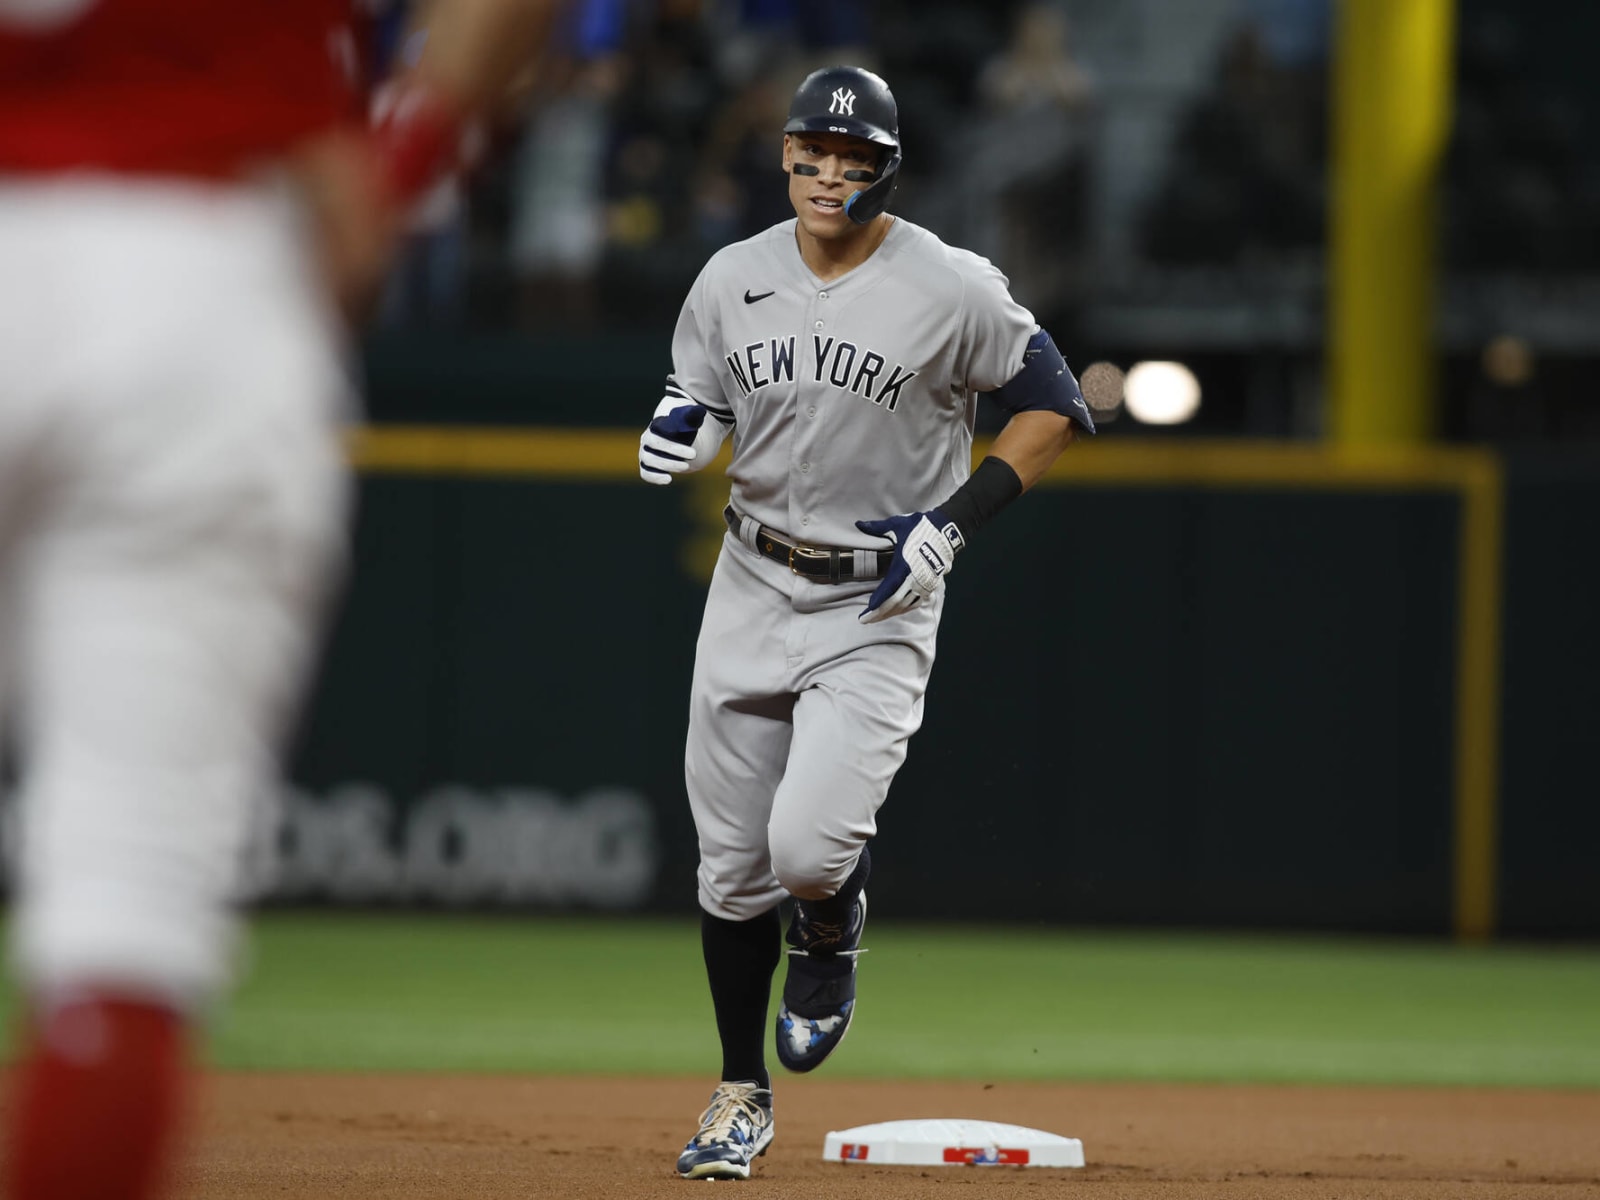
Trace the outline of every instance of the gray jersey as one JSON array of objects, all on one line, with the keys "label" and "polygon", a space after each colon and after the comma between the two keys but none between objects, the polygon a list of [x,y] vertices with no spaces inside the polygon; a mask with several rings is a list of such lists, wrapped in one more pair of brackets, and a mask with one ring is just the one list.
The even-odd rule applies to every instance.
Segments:
[{"label": "gray jersey", "polygon": [[998,389],[1022,368],[1025,345],[1037,326],[1032,314],[1009,296],[1005,277],[989,262],[897,217],[878,249],[861,265],[833,281],[820,281],[800,259],[793,219],[718,252],[706,265],[685,301],[673,339],[674,384],[734,427],[732,501],[745,515],[807,543],[864,548],[883,545],[855,529],[855,521],[932,508],[969,477],[976,393]]}]

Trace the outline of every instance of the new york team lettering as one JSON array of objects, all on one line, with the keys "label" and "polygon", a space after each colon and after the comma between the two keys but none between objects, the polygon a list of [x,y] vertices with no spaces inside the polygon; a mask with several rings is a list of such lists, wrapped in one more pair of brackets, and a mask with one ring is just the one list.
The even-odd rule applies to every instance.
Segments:
[{"label": "new york team lettering", "polygon": [[[854,394],[892,412],[896,410],[905,386],[919,373],[896,362],[885,380],[881,380],[887,363],[884,355],[846,340],[813,335],[812,383],[825,383]],[[755,341],[725,354],[724,359],[740,391],[746,398],[770,384],[795,381],[796,338],[790,336]]]},{"label": "new york team lettering", "polygon": [[869,349],[863,351],[852,342],[813,335],[814,349],[814,382],[822,383],[825,375],[828,382],[894,412],[899,402],[902,388],[919,373],[896,363],[881,391],[875,388],[886,361],[883,356]]},{"label": "new york team lettering", "polygon": [[744,396],[776,382],[794,382],[795,340],[792,336],[786,339],[772,339],[750,343],[741,349],[725,354],[725,360]]}]

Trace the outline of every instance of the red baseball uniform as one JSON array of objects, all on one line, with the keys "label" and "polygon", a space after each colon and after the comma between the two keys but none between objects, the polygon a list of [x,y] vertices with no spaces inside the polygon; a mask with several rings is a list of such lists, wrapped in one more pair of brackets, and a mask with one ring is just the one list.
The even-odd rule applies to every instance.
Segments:
[{"label": "red baseball uniform", "polygon": [[347,0],[99,0],[80,17],[54,29],[27,31],[0,26],[0,172],[99,169],[142,174],[180,174],[229,177],[282,153],[288,146],[338,121],[359,116],[351,88],[357,63]]},{"label": "red baseball uniform", "polygon": [[41,1200],[88,1195],[146,1196],[157,1184],[178,1105],[184,1023],[229,983],[237,869],[256,802],[275,784],[279,741],[316,643],[322,600],[342,554],[347,488],[341,429],[350,411],[343,331],[326,292],[308,213],[284,157],[290,148],[350,117],[350,38],[342,0],[0,0],[0,698],[9,697],[22,751],[10,949],[37,1031],[23,1062],[8,1171],[12,1192]]}]

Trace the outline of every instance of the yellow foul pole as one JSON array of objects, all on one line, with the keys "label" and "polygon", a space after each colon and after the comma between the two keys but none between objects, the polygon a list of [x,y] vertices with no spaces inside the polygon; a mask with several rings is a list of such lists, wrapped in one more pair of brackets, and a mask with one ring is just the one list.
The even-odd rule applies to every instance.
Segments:
[{"label": "yellow foul pole", "polygon": [[1433,326],[1437,187],[1448,137],[1455,0],[1338,0],[1334,69],[1329,318],[1329,433],[1340,444],[1413,443],[1430,438],[1435,426]]},{"label": "yellow foul pole", "polygon": [[[1328,432],[1337,445],[1350,448],[1423,443],[1437,432],[1435,297],[1438,189],[1450,126],[1456,0],[1338,0],[1333,83],[1333,143],[1328,346]],[[1466,494],[1462,525],[1455,710],[1453,923],[1458,937],[1473,942],[1491,937],[1497,920],[1499,687],[1503,490],[1498,462],[1487,458]]]}]

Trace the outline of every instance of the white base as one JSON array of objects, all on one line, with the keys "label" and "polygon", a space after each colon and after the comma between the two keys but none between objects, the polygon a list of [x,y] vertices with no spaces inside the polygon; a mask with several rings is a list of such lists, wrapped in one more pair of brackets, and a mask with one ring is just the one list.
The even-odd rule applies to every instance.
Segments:
[{"label": "white base", "polygon": [[886,1122],[826,1133],[822,1159],[831,1162],[913,1165],[1032,1166],[1080,1168],[1086,1165],[1081,1141],[1035,1129],[989,1121],[927,1118]]}]

